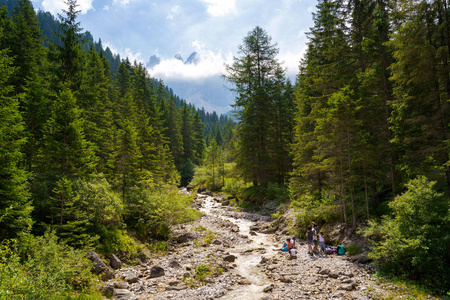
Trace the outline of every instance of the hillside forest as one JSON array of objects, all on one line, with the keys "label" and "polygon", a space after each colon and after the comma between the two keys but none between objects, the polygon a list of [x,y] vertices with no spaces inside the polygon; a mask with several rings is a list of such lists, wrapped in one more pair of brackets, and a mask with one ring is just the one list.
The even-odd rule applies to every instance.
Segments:
[{"label": "hillside forest", "polygon": [[339,223],[353,228],[371,242],[369,257],[379,264],[381,272],[418,283],[438,294],[446,294],[450,285],[450,47],[450,13],[447,1],[377,0],[319,0],[308,36],[307,50],[303,58],[299,57],[299,72],[295,82],[289,81],[277,56],[279,50],[265,30],[258,26],[246,35],[222,78],[232,84],[236,96],[232,117],[206,112],[181,99],[159,79],[152,78],[142,63],[120,58],[82,29],[76,0],[66,0],[67,9],[56,19],[48,13],[35,11],[30,0],[2,0],[0,4],[0,255],[0,298],[18,294],[25,299],[70,299],[80,297],[96,297],[95,279],[85,252],[93,249],[105,258],[114,253],[127,263],[136,263],[143,253],[165,251],[172,226],[199,218],[199,212],[190,207],[191,197],[179,193],[179,187],[202,187],[227,195],[235,206],[279,217],[288,209],[294,212],[293,234],[303,236],[307,225],[313,220],[321,225]]}]

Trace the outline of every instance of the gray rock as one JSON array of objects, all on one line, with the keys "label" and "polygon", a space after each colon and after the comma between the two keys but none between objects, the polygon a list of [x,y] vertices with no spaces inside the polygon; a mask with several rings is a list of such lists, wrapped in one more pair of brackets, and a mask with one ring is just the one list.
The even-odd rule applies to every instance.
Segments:
[{"label": "gray rock", "polygon": [[353,282],[353,284],[349,284],[341,285],[339,288],[338,286],[338,290],[352,291],[355,287],[356,286]]},{"label": "gray rock", "polygon": [[150,273],[149,277],[152,278],[160,277],[165,275],[165,273],[164,269],[158,266],[153,266],[150,271]]},{"label": "gray rock", "polygon": [[322,269],[318,271],[318,274],[324,275],[328,275],[330,272],[330,270],[328,269]]},{"label": "gray rock", "polygon": [[164,289],[167,291],[179,291],[184,290],[188,287],[184,286],[168,286]]},{"label": "gray rock", "polygon": [[194,238],[192,234],[188,233],[185,233],[175,238],[175,241],[178,243],[185,243]]},{"label": "gray rock", "polygon": [[270,284],[270,285],[264,288],[263,291],[263,292],[267,293],[273,291],[274,287],[275,287],[274,284]]},{"label": "gray rock", "polygon": [[128,289],[130,285],[129,284],[128,282],[124,281],[114,281],[113,284],[114,288],[119,289]]},{"label": "gray rock", "polygon": [[281,282],[286,283],[291,283],[293,282],[291,278],[287,277],[281,277],[280,280]]},{"label": "gray rock", "polygon": [[89,251],[87,255],[89,259],[93,262],[94,266],[94,270],[93,270],[95,274],[99,275],[101,274],[102,281],[106,281],[115,277],[114,272],[114,271],[103,262],[96,252],[92,251]]},{"label": "gray rock", "polygon": [[212,244],[219,245],[223,244],[222,243],[221,241],[216,239],[217,240],[213,240]]},{"label": "gray rock", "polygon": [[331,271],[332,272],[329,272],[328,276],[332,278],[337,279],[339,276],[339,274],[335,272]]},{"label": "gray rock", "polygon": [[277,231],[273,228],[263,228],[265,229],[261,229],[260,232],[264,234],[272,234],[276,232]]},{"label": "gray rock", "polygon": [[228,206],[230,203],[231,202],[227,199],[222,201],[222,206]]},{"label": "gray rock", "polygon": [[113,299],[120,300],[126,300],[131,299],[134,295],[131,291],[124,289],[116,289],[114,290]]},{"label": "gray rock", "polygon": [[180,266],[179,262],[176,260],[174,259],[169,262],[169,267],[174,268],[179,268]]},{"label": "gray rock", "polygon": [[231,231],[237,233],[235,232],[239,232],[239,227],[237,226],[233,226],[231,229]]},{"label": "gray rock", "polygon": [[225,261],[229,262],[233,262],[235,261],[237,257],[233,255],[229,255],[227,256],[226,256],[222,259]]},{"label": "gray rock", "polygon": [[121,261],[116,255],[112,254],[111,257],[110,262],[110,266],[114,269],[120,269],[122,267],[122,263]]},{"label": "gray rock", "polygon": [[250,231],[249,234],[255,236],[257,235],[257,233],[253,231]]},{"label": "gray rock", "polygon": [[107,286],[103,288],[103,296],[108,297],[106,298],[111,298],[113,296],[114,292],[114,288],[111,286]]},{"label": "gray rock", "polygon": [[124,275],[124,280],[130,284],[132,284],[138,282],[139,278],[139,274],[137,272],[133,271],[132,271]]}]

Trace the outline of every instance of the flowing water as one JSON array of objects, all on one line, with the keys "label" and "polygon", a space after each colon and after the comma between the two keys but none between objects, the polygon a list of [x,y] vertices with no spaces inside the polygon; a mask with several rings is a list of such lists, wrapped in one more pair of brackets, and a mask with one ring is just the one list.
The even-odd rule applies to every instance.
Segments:
[{"label": "flowing water", "polygon": [[[274,255],[274,250],[275,246],[273,241],[269,239],[267,235],[260,233],[256,235],[250,235],[250,227],[256,224],[255,222],[244,218],[235,218],[221,215],[220,212],[223,209],[220,203],[216,203],[212,197],[209,196],[203,199],[202,207],[201,211],[206,214],[227,220],[231,222],[239,227],[239,234],[248,235],[250,243],[237,246],[230,251],[231,254],[237,257],[236,262],[237,266],[233,271],[246,279],[251,284],[239,286],[219,299],[234,299],[260,299],[266,295],[262,290],[272,282],[265,274],[262,269],[257,267],[263,257]],[[266,251],[263,255],[257,251],[250,250],[264,249]]]}]

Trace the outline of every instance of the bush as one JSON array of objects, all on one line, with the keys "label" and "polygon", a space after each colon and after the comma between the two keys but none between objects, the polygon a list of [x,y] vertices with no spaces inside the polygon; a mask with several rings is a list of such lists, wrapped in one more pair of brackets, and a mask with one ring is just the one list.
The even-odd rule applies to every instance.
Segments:
[{"label": "bush", "polygon": [[371,221],[367,228],[362,233],[372,241],[372,248],[369,257],[382,264],[383,268],[396,275],[405,276],[411,279],[421,282],[427,286],[436,288],[441,292],[447,292],[450,285],[450,270],[448,266],[450,262],[449,250],[450,240],[450,232],[449,199],[442,194],[434,190],[435,182],[430,182],[424,177],[419,177],[407,183],[407,191],[393,200],[389,205],[392,210],[392,216],[387,216],[379,222]]},{"label": "bush", "polygon": [[199,218],[199,212],[190,208],[189,204],[192,200],[192,198],[180,194],[177,188],[172,186],[160,186],[156,187],[143,186],[132,188],[127,202],[126,219],[127,223],[135,230],[138,236],[142,239],[154,238],[159,239],[169,239],[170,227],[173,225],[188,222]]},{"label": "bush", "polygon": [[102,299],[93,286],[99,281],[91,272],[92,264],[87,258],[85,251],[74,249],[59,241],[55,234],[47,232],[43,237],[28,235],[21,236],[21,244],[3,243],[0,247],[0,299],[74,299],[78,298],[89,299]]},{"label": "bush", "polygon": [[346,248],[347,254],[351,256],[355,255],[361,252],[361,251],[358,247],[358,246],[354,244],[349,244],[351,245],[347,245]]}]

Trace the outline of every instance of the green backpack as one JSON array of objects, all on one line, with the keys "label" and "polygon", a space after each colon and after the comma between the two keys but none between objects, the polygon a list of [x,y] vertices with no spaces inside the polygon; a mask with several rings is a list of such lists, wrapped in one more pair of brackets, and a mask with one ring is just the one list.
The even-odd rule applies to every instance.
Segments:
[{"label": "green backpack", "polygon": [[346,246],[337,245],[337,254],[340,255],[345,255],[346,250],[345,247]]}]

